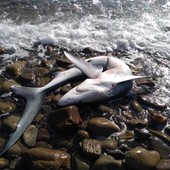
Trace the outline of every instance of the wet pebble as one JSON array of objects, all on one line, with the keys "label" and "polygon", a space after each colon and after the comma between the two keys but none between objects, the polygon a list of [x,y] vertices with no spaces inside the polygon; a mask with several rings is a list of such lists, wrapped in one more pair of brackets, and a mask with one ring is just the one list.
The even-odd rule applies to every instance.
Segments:
[{"label": "wet pebble", "polygon": [[80,153],[76,153],[73,155],[72,164],[72,168],[70,169],[77,170],[81,170],[79,169],[84,170],[89,170],[90,166],[90,162],[85,156]]},{"label": "wet pebble", "polygon": [[143,109],[141,105],[135,100],[133,100],[130,104],[132,109],[136,112],[138,113],[142,112]]},{"label": "wet pebble", "polygon": [[137,86],[146,85],[150,87],[154,87],[155,85],[155,84],[151,79],[145,78],[141,78],[143,79],[136,79],[135,82]]},{"label": "wet pebble", "polygon": [[140,128],[148,127],[147,126],[148,122],[144,120],[138,119],[130,119],[132,120],[128,120],[127,123],[127,127],[131,129]]},{"label": "wet pebble", "polygon": [[137,128],[134,130],[135,136],[138,140],[147,140],[151,137],[151,133],[149,133],[149,131],[145,129],[139,129]]},{"label": "wet pebble", "polygon": [[163,110],[167,108],[165,107],[167,107],[161,99],[157,98],[153,97],[155,96],[142,95],[140,96],[139,97],[139,101],[143,104],[153,107],[157,108],[158,109],[163,109]]},{"label": "wet pebble", "polygon": [[149,131],[154,135],[158,137],[168,144],[170,144],[170,136],[160,131],[152,130]]},{"label": "wet pebble", "polygon": [[114,170],[112,169],[121,170],[125,170],[122,160],[115,160],[112,156],[108,155],[101,155],[92,165],[90,169],[93,170]]},{"label": "wet pebble", "polygon": [[150,110],[150,112],[149,110],[150,116],[148,120],[149,127],[159,130],[163,129],[167,123],[168,120],[167,117],[166,117],[159,113],[153,112],[155,111]]},{"label": "wet pebble", "polygon": [[13,155],[20,155],[24,153],[25,153],[25,152],[27,149],[27,147],[26,147],[19,141],[13,145],[7,152],[8,154]]},{"label": "wet pebble", "polygon": [[2,129],[4,129],[6,131],[10,132],[14,132],[15,131],[20,118],[20,117],[16,115],[12,115],[10,116],[9,116],[3,119],[2,122]]},{"label": "wet pebble", "polygon": [[27,61],[21,61],[20,60],[16,61],[16,62],[12,64],[7,66],[5,72],[11,76],[18,77],[20,74],[21,76],[21,74],[25,68],[25,67],[27,63]]},{"label": "wet pebble", "polygon": [[21,165],[22,161],[22,159],[23,158],[19,157],[17,158],[16,158],[11,161],[10,162],[9,168],[12,170],[14,170],[19,169],[17,168]]},{"label": "wet pebble", "polygon": [[30,147],[31,147],[35,146],[37,141],[38,129],[37,130],[36,126],[32,125],[30,125],[26,130],[23,135],[23,139],[26,145]]},{"label": "wet pebble", "polygon": [[102,143],[102,151],[104,152],[109,150],[113,150],[117,147],[118,143],[118,141],[114,138],[110,139],[106,139],[101,141]]},{"label": "wet pebble", "polygon": [[80,141],[80,146],[83,152],[88,156],[92,158],[96,158],[100,156],[102,153],[102,145],[101,141],[93,139],[84,139],[81,143]]},{"label": "wet pebble", "polygon": [[51,149],[43,148],[34,148],[26,151],[27,156],[29,156],[32,160],[32,164],[34,168],[41,169],[41,170],[50,169],[56,170],[60,169],[69,170],[70,168],[70,156],[67,152],[60,150]]},{"label": "wet pebble", "polygon": [[90,132],[94,135],[103,136],[107,137],[116,132],[119,132],[120,130],[119,126],[114,123],[114,122],[107,119],[108,118],[100,117],[97,117],[90,119],[87,124],[87,128],[89,132]]},{"label": "wet pebble", "polygon": [[4,158],[0,158],[0,169],[5,169],[3,168],[8,167],[9,163],[9,161],[8,160]]},{"label": "wet pebble", "polygon": [[48,130],[44,128],[40,128],[38,131],[38,137],[37,135],[38,140],[45,141],[49,141],[50,139],[50,134]]},{"label": "wet pebble", "polygon": [[126,153],[125,162],[125,163],[129,169],[134,170],[138,169],[139,170],[151,170],[156,167],[160,159],[160,156],[158,152],[156,151],[152,151],[154,150],[149,151],[143,148],[138,147],[133,149],[132,149]]},{"label": "wet pebble", "polygon": [[167,126],[165,129],[165,133],[169,135],[170,135],[170,126]]},{"label": "wet pebble", "polygon": [[31,86],[35,86],[35,80],[36,78],[34,73],[22,73],[19,77],[19,81],[22,85]]},{"label": "wet pebble", "polygon": [[10,87],[14,85],[18,85],[18,83],[13,80],[7,80],[3,82],[1,86],[3,92],[10,92],[11,91]]},{"label": "wet pebble", "polygon": [[170,159],[161,159],[156,168],[156,170],[170,170]]},{"label": "wet pebble", "polygon": [[79,114],[79,111],[77,107],[75,106],[68,106],[63,108],[62,108],[56,111],[50,113],[49,118],[51,124],[58,130],[63,132],[64,131],[67,135],[70,132],[74,133],[73,132],[77,131],[81,126],[82,128],[82,120]]},{"label": "wet pebble", "polygon": [[158,152],[159,152],[161,159],[169,159],[170,157],[170,146],[169,146],[160,139],[156,137],[151,137],[149,141],[149,148],[150,148]]},{"label": "wet pebble", "polygon": [[16,108],[16,104],[11,102],[1,102],[0,100],[0,114],[6,113],[10,113],[14,111]]}]

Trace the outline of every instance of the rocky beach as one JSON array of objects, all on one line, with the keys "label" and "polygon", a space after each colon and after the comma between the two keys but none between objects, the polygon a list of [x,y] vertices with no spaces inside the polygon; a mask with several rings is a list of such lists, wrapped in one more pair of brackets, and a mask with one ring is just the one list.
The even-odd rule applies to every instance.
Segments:
[{"label": "rocky beach", "polygon": [[0,169],[5,170],[115,170],[170,170],[170,4],[168,0],[146,0],[140,1],[134,0],[16,0],[0,0],[0,7],[0,149],[3,149],[10,136],[14,132],[26,106],[26,100],[12,91],[10,86],[17,85],[29,87],[41,87],[49,83],[54,77],[56,73],[70,69],[72,64],[64,54],[65,50],[83,59],[104,55],[121,59],[129,66],[134,75],[152,76],[150,78],[133,80],[133,86],[129,93],[116,100],[112,100],[60,107],[56,104],[63,95],[86,79],[86,76],[73,80],[49,93],[33,121],[16,143],[6,152],[0,156]]},{"label": "rocky beach", "polygon": [[[65,93],[84,80],[82,79],[76,80],[64,86],[49,94],[45,103],[41,108],[34,120],[24,133],[18,142],[7,151],[0,159],[0,168],[3,169],[51,169],[92,170],[96,169],[107,170],[113,169],[128,170],[144,169],[149,170],[168,170],[170,166],[170,161],[169,157],[170,153],[170,119],[168,105],[158,97],[153,96],[152,94],[157,85],[157,78],[153,79],[146,79],[136,80],[131,91],[123,97],[115,101],[107,101],[62,107],[57,106],[57,102]],[[35,44],[32,50],[27,50],[29,56],[22,58],[18,58],[17,56],[8,62],[1,62],[2,74],[1,72],[0,83],[1,94],[0,103],[1,124],[0,145],[2,149],[10,134],[15,131],[18,122],[25,106],[25,99],[11,92],[10,86],[18,84],[24,86],[35,87],[39,87],[43,86],[52,80],[54,73],[68,69],[71,63],[64,55],[63,51],[67,49],[56,46],[50,45]],[[91,48],[86,48],[81,51],[72,50],[71,52],[83,58],[87,58],[102,55],[108,55],[107,53],[103,53],[96,51]],[[133,74],[139,75],[144,71],[139,62],[136,67],[131,67]],[[124,56],[128,56],[128,52],[115,50],[112,55],[121,59]],[[1,55],[11,50],[1,48]],[[37,57],[39,52],[43,52],[44,58]]]}]

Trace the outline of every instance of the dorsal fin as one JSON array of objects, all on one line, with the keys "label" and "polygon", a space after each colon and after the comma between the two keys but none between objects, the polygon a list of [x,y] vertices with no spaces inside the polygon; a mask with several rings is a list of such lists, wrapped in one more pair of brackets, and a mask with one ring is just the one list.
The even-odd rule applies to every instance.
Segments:
[{"label": "dorsal fin", "polygon": [[81,59],[81,58],[74,56],[71,54],[67,52],[64,52],[65,56],[78,68],[87,76],[88,76],[88,77],[93,79],[98,77],[102,72],[103,71],[103,67],[99,65],[100,66],[95,66],[91,64],[86,61]]}]

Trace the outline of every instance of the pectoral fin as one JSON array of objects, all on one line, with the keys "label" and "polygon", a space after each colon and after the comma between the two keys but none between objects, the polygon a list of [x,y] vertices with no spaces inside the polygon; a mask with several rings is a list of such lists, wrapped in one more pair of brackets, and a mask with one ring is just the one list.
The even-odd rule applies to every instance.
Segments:
[{"label": "pectoral fin", "polygon": [[75,66],[81,70],[84,74],[88,76],[88,77],[93,79],[98,77],[102,72],[103,71],[103,67],[101,65],[95,66],[90,63],[75,56],[74,56],[71,54],[67,52],[64,52],[65,56],[74,64],[75,64]]}]

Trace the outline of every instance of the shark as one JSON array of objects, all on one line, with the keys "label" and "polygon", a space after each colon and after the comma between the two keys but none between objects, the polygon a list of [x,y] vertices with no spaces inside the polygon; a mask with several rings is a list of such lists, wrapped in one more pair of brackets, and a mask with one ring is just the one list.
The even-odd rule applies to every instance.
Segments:
[{"label": "shark", "polygon": [[16,85],[11,87],[12,91],[17,94],[20,95],[26,99],[26,105],[24,109],[23,114],[19,121],[17,125],[16,131],[10,135],[9,139],[0,153],[0,155],[4,154],[11,147],[15,144],[22,135],[33,120],[44,103],[48,94],[56,90],[60,87],[79,77],[86,76],[86,79],[81,83],[72,89],[68,92],[59,100],[58,105],[63,106],[82,103],[94,102],[102,100],[115,99],[124,95],[131,90],[133,84],[133,80],[140,78],[151,77],[149,76],[137,76],[133,75],[128,65],[121,60],[112,56],[98,56],[94,57],[84,60],[71,54],[71,53],[65,51],[64,53],[67,58],[74,64],[74,67],[62,72],[57,73],[52,81],[46,85],[42,87],[28,87],[20,86]]}]

